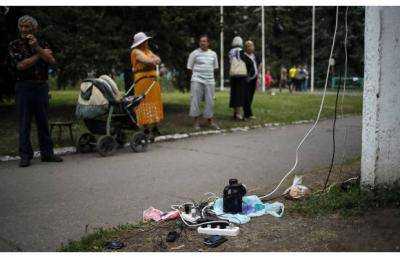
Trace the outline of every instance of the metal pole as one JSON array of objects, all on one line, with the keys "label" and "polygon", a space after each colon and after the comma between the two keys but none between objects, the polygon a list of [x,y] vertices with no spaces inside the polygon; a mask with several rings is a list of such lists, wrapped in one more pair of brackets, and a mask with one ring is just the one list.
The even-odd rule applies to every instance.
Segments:
[{"label": "metal pole", "polygon": [[220,90],[223,91],[224,89],[224,39],[223,14],[223,6],[221,6],[220,9]]},{"label": "metal pole", "polygon": [[314,92],[314,62],[315,44],[315,6],[313,6],[312,9],[312,36],[311,53],[311,74],[310,91],[313,92]]},{"label": "metal pole", "polygon": [[265,22],[264,11],[264,7],[262,4],[261,13],[262,11],[261,17],[261,21],[262,39],[262,81],[261,79],[262,83],[261,87],[263,93],[264,91],[265,93]]}]

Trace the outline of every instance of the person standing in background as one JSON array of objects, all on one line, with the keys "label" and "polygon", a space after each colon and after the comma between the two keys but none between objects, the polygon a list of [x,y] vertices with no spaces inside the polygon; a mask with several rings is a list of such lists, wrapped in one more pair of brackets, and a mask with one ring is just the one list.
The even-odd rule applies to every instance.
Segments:
[{"label": "person standing in background", "polygon": [[246,81],[248,74],[247,67],[245,61],[246,57],[243,50],[243,41],[241,37],[235,36],[232,42],[232,48],[229,52],[230,68],[230,98],[229,107],[233,109],[233,119],[238,121],[243,120],[240,110],[244,104],[244,97],[245,87],[247,86]]},{"label": "person standing in background", "polygon": [[301,68],[301,71],[300,71],[303,76],[303,79],[301,85],[301,91],[308,91],[308,83],[309,75],[306,64],[303,64]]},{"label": "person standing in background", "polygon": [[297,65],[296,68],[297,72],[296,70],[295,85],[295,90],[297,91],[301,91],[301,87],[302,79],[303,78],[301,72],[300,74],[301,69],[301,65]]},{"label": "person standing in background", "polygon": [[[280,73],[279,88],[280,93],[282,90],[282,88],[286,88],[287,86],[287,69],[283,66],[282,65]],[[290,86],[289,88],[290,92],[291,92]]]},{"label": "person standing in background", "polygon": [[[138,124],[143,125],[145,134],[151,138],[152,138],[161,134],[158,128],[158,124],[164,119],[164,115],[160,84],[158,83],[157,78],[156,66],[161,64],[161,59],[151,51],[148,44],[148,40],[152,38],[141,32],[134,35],[134,41],[131,47],[131,61],[135,87],[135,95],[139,96],[144,93],[153,85],[153,88],[148,93],[144,99],[135,110],[137,117]],[[150,126],[154,127],[150,130]]]},{"label": "person standing in background", "polygon": [[289,80],[290,78],[289,85],[289,90],[291,94],[292,92],[292,91],[296,89],[295,87],[297,84],[297,78],[296,80],[298,72],[298,71],[296,66],[294,65],[290,68],[289,73]]},{"label": "person standing in background", "polygon": [[265,88],[268,89],[269,89],[274,81],[273,80],[272,76],[270,72],[270,69],[267,69],[265,73]]},{"label": "person standing in background", "polygon": [[245,56],[248,57],[244,60],[246,64],[247,70],[246,86],[244,88],[244,97],[243,110],[245,119],[255,119],[251,108],[255,92],[257,85],[257,77],[260,70],[260,61],[259,57],[255,53],[255,47],[253,42],[249,40],[245,42]]},{"label": "person standing in background", "polygon": [[14,41],[9,44],[9,53],[11,64],[16,76],[16,100],[18,112],[19,124],[19,154],[21,158],[19,167],[28,167],[33,157],[33,151],[30,139],[31,124],[32,116],[35,117],[37,128],[40,148],[41,162],[63,162],[62,158],[54,154],[53,145],[49,130],[48,121],[49,95],[48,74],[49,66],[56,63],[53,53],[48,44],[41,39],[37,39],[38,25],[37,20],[30,16],[26,15],[19,18],[18,23],[20,38]]},{"label": "person standing in background", "polygon": [[210,43],[207,35],[201,35],[199,39],[199,48],[190,53],[187,63],[188,72],[191,79],[190,88],[191,95],[189,116],[194,117],[194,126],[195,130],[200,130],[200,117],[202,113],[200,109],[200,104],[203,99],[205,100],[205,108],[202,116],[207,120],[209,126],[217,130],[220,129],[214,118],[214,114],[213,110],[214,106],[215,80],[215,73],[218,68],[218,59],[217,55],[213,50],[209,49]]}]

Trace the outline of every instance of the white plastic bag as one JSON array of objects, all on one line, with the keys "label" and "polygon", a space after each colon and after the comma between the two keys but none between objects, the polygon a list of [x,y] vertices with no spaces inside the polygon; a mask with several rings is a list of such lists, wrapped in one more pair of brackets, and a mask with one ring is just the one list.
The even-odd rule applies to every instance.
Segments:
[{"label": "white plastic bag", "polygon": [[292,186],[287,189],[284,193],[284,195],[285,195],[292,199],[300,199],[306,197],[310,194],[310,189],[302,184],[302,176],[295,175],[292,185]]}]

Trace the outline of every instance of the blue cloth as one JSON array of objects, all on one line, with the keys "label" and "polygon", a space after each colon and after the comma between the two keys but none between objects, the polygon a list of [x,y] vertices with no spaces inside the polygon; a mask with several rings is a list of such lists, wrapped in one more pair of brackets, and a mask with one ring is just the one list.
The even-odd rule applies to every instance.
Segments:
[{"label": "blue cloth", "polygon": [[261,216],[265,214],[269,214],[275,217],[282,217],[284,212],[284,205],[279,202],[275,202],[271,204],[267,203],[263,203],[257,196],[253,195],[243,197],[242,207],[243,213],[232,214],[224,213],[223,210],[223,199],[219,198],[215,201],[213,206],[213,210],[217,215],[221,219],[229,220],[231,222],[239,224],[244,224],[250,221],[250,218],[253,217]]}]

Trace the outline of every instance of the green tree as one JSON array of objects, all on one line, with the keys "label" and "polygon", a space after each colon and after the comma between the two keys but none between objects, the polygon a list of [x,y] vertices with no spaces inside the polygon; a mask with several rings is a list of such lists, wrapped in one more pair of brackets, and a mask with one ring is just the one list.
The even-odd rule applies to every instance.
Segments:
[{"label": "green tree", "polygon": [[[84,7],[11,7],[9,13],[1,16],[0,23],[5,24],[1,28],[6,36],[1,38],[1,49],[2,73],[6,70],[5,65],[6,47],[9,41],[17,37],[17,20],[20,15],[28,14],[37,18],[41,27],[41,34],[49,42],[53,49],[58,62],[57,68],[60,81],[71,86],[92,72],[96,74],[109,73],[114,70],[119,73],[130,66],[130,46],[135,32],[143,31],[154,37],[150,42],[153,50],[160,55],[167,67],[175,72],[178,89],[182,90],[190,86],[186,77],[186,63],[189,53],[197,47],[199,35],[206,33],[210,36],[212,49],[220,55],[219,41],[220,25],[219,6],[208,7],[103,7],[88,6]],[[274,76],[278,75],[280,66],[298,63],[310,63],[311,39],[311,7],[282,7],[265,7],[266,60]],[[250,39],[254,41],[259,55],[261,51],[261,8],[253,6],[230,6],[224,8],[224,21],[225,75],[228,67],[227,53],[231,47],[231,42],[234,36],[239,35],[245,40]],[[323,79],[329,55],[335,20],[335,7],[316,7],[316,79]],[[349,74],[363,76],[364,7],[349,7]],[[343,71],[344,59],[343,43],[344,37],[344,21],[345,7],[340,7],[340,17],[337,38],[337,47],[334,55],[337,62],[337,71]],[[277,17],[281,22],[285,30],[279,34],[273,33],[273,28]],[[9,92],[14,87],[3,80],[0,93]]]}]

